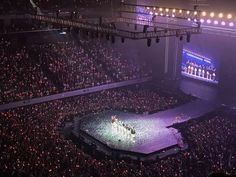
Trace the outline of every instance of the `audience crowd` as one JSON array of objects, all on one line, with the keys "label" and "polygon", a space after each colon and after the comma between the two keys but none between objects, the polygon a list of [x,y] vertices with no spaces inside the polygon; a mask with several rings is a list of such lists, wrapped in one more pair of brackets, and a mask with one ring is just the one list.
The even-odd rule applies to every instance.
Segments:
[{"label": "audience crowd", "polygon": [[[32,0],[33,4],[35,4],[40,8],[44,10],[56,10],[66,8],[71,8],[92,7],[96,7],[100,6],[109,5],[111,4],[111,0],[66,0],[68,1],[60,0]],[[20,14],[32,12],[32,13],[35,12],[34,5],[29,1],[31,0],[16,0],[18,1],[12,0],[2,0],[0,6],[0,14]]]},{"label": "audience crowd", "polygon": [[0,69],[1,67],[0,74],[0,103],[4,104],[5,103],[35,97],[45,96],[50,94],[57,93],[57,89],[53,84],[43,72],[39,64],[35,62],[33,58],[30,55],[27,47],[25,46],[18,47],[16,48],[13,41],[7,40],[3,38],[0,41],[1,52],[0,57]]},{"label": "audience crowd", "polygon": [[[85,40],[87,41],[82,41],[83,43],[82,44],[87,48],[89,53],[100,62],[103,63],[104,66],[108,71],[112,77],[119,81],[134,79],[140,78],[146,76],[150,76],[152,72],[147,65],[148,64],[144,61],[138,64],[140,65],[136,64],[141,61],[138,61],[133,58],[131,58],[128,60],[119,53],[115,48],[111,47],[110,43],[106,43],[100,40]],[[99,50],[96,49],[99,48]]]},{"label": "audience crowd", "polygon": [[[174,125],[182,134],[185,142],[189,148],[178,153],[149,164],[141,163],[130,163],[125,160],[114,159],[107,156],[98,159],[88,154],[71,141],[64,138],[58,129],[69,117],[101,112],[105,110],[125,110],[140,113],[161,111],[190,101],[192,97],[180,93],[176,94],[167,93],[156,89],[139,85],[102,91],[81,96],[48,102],[30,106],[17,108],[0,112],[0,172],[2,176],[58,177],[73,177],[77,176],[86,177],[96,176],[101,177],[148,177],[152,176],[173,177],[204,177],[214,172],[220,172],[232,174],[236,174],[236,122],[235,115],[222,109],[208,114],[200,118]],[[145,62],[138,63],[126,58],[113,48],[104,43],[98,41],[77,40],[59,41],[40,44],[26,44],[20,45],[16,43],[12,39],[0,38],[0,104],[58,93],[78,89],[150,76],[152,72]],[[29,1],[23,0],[4,0],[0,5],[0,14],[24,12],[30,10],[34,11]],[[111,0],[76,0],[70,2],[78,7],[97,6],[111,3]],[[43,8],[57,8],[63,6],[66,1],[58,0],[35,0],[36,4]],[[25,27],[32,28],[30,24]],[[17,28],[13,25],[12,29]]]},{"label": "audience crowd", "polygon": [[[180,124],[176,125],[183,135],[186,142],[189,146],[188,149],[177,154],[163,159],[157,160],[157,162],[149,164],[139,163],[129,163],[123,160],[117,160],[104,156],[103,159],[98,159],[85,153],[86,152],[73,144],[72,141],[64,139],[62,135],[58,132],[58,127],[65,121],[68,116],[81,114],[96,113],[108,109],[138,109],[144,111],[163,107],[162,103],[150,101],[156,99],[157,93],[149,90],[146,93],[144,88],[128,88],[121,90],[119,89],[104,91],[83,96],[70,98],[63,100],[58,100],[28,107],[23,107],[1,112],[0,127],[0,171],[6,176],[100,176],[121,176],[125,177],[144,176],[159,176],[168,177],[172,176],[181,177],[204,177],[213,172],[221,172],[236,173],[236,158],[235,140],[236,120],[224,114],[213,113],[201,118]],[[157,105],[154,108],[153,104]]]},{"label": "audience crowd", "polygon": [[32,5],[31,7],[30,1],[26,0],[16,0],[18,1],[12,0],[1,0],[0,7],[0,14],[4,14],[3,15],[11,13],[12,14],[18,14],[19,12],[24,13],[30,11],[28,10],[32,10]]},{"label": "audience crowd", "polygon": [[88,0],[70,0],[66,1],[60,0],[35,0],[35,2],[40,8],[45,9],[51,9],[61,7],[59,8],[72,7],[78,7],[76,8],[85,7],[95,7],[103,5],[109,5],[111,2],[111,0]]},{"label": "audience crowd", "polygon": [[83,40],[76,41],[72,40],[49,42],[45,42],[38,44],[17,44],[12,40],[2,38],[0,42],[1,48],[0,64],[2,69],[0,78],[1,82],[0,90],[1,89],[0,103],[4,104],[13,101],[15,101],[54,94],[60,92],[102,85],[117,82],[141,78],[151,76],[151,71],[148,67],[145,62],[139,63],[132,60],[133,59],[128,60],[120,54],[121,53],[111,47],[110,50],[105,49],[107,46],[100,44],[102,42],[90,42]]},{"label": "audience crowd", "polygon": [[58,79],[63,86],[63,90],[66,91],[70,90],[83,88],[95,86],[106,84],[112,82],[112,78],[107,75],[105,69],[91,57],[89,56],[88,52],[86,52],[82,46],[78,46],[73,41],[71,42],[45,43],[40,45],[36,52],[39,52],[43,54],[42,63],[48,67],[51,72],[57,75]]}]

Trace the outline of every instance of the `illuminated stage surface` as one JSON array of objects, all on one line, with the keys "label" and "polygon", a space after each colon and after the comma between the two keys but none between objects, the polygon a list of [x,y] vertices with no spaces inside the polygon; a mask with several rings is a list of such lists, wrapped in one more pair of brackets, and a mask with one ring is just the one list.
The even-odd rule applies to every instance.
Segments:
[{"label": "illuminated stage surface", "polygon": [[[180,134],[175,128],[169,127],[175,123],[176,123],[176,117],[181,116],[179,122],[183,122],[200,116],[215,109],[218,105],[217,103],[209,102],[201,100],[195,100],[195,101],[170,110],[165,111],[149,115],[144,115],[118,111],[105,111],[99,114],[91,114],[86,116],[81,119],[75,118],[75,124],[74,133],[78,135],[79,129],[111,148],[113,149],[126,151],[139,153],[144,154],[148,154],[159,151],[168,147],[178,145],[182,140],[181,132]],[[112,115],[117,115],[120,120],[127,124],[133,126],[136,132],[136,136],[133,141],[132,137],[128,136],[123,133],[117,132],[116,128],[112,127],[111,118]]]}]

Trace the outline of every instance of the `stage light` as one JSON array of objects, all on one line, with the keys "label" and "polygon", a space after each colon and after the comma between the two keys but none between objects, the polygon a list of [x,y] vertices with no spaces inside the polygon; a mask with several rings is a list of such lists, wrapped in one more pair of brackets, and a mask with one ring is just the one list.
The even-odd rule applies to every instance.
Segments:
[{"label": "stage light", "polygon": [[185,12],[188,14],[190,14],[190,11]]},{"label": "stage light", "polygon": [[216,19],[214,22],[215,25],[218,25],[219,23]]},{"label": "stage light", "polygon": [[227,17],[229,19],[233,18],[232,17],[232,14],[228,14]]},{"label": "stage light", "polygon": [[148,13],[151,15],[153,15],[153,12],[151,11]]},{"label": "stage light", "polygon": [[90,36],[92,40],[94,38],[94,34],[93,31],[90,31]]},{"label": "stage light", "polygon": [[158,8],[160,9],[158,10],[162,12],[164,10],[162,8]]},{"label": "stage light", "polygon": [[89,31],[85,31],[85,34],[88,38],[89,34]]},{"label": "stage light", "polygon": [[197,19],[194,19],[194,22],[197,22]]},{"label": "stage light", "polygon": [[111,37],[111,41],[114,45],[115,41],[115,36],[113,34]]},{"label": "stage light", "polygon": [[156,34],[157,31],[157,27],[154,27],[154,31]]},{"label": "stage light", "polygon": [[99,17],[99,26],[101,26],[103,22],[103,21],[102,17]]},{"label": "stage light", "polygon": [[149,26],[148,25],[144,25],[143,29],[143,33],[146,33]]},{"label": "stage light", "polygon": [[157,11],[155,14],[156,15],[158,15]]},{"label": "stage light", "polygon": [[210,17],[214,18],[213,17],[215,16],[214,12],[211,12],[210,15]]},{"label": "stage light", "polygon": [[209,25],[211,22],[211,20],[209,19],[206,21]]},{"label": "stage light", "polygon": [[223,20],[221,23],[222,26],[225,26],[226,24]]},{"label": "stage light", "polygon": [[191,21],[191,18],[186,19],[189,21]]},{"label": "stage light", "polygon": [[234,25],[233,21],[232,23],[231,21],[229,24],[230,27],[233,27]]},{"label": "stage light", "polygon": [[103,38],[104,37],[104,33],[102,31],[100,34],[100,38]]},{"label": "stage light", "polygon": [[167,17],[169,17],[169,14],[166,14]]},{"label": "stage light", "polygon": [[64,35],[68,34],[64,31],[63,31],[58,34],[62,35]]},{"label": "stage light", "polygon": [[204,19],[200,19],[200,22],[203,23],[206,21]]},{"label": "stage light", "polygon": [[189,44],[191,38],[191,34],[189,33],[187,33],[187,37],[186,40]]},{"label": "stage light", "polygon": [[175,16],[173,13],[172,15],[173,19]]},{"label": "stage light", "polygon": [[194,15],[197,15],[199,13],[196,11],[194,11]]},{"label": "stage light", "polygon": [[180,32],[176,31],[176,37],[179,37],[179,33]]},{"label": "stage light", "polygon": [[161,13],[160,16],[163,16],[163,13]]},{"label": "stage light", "polygon": [[206,12],[204,10],[202,13],[202,16],[206,16]]},{"label": "stage light", "polygon": [[151,38],[148,38],[147,41],[147,46],[150,47],[151,45]]},{"label": "stage light", "polygon": [[221,18],[223,18],[223,13],[219,13],[218,17]]},{"label": "stage light", "polygon": [[95,37],[98,38],[99,36],[99,32],[97,30],[95,33]]},{"label": "stage light", "polygon": [[155,6],[153,9],[154,10],[156,10]]},{"label": "stage light", "polygon": [[173,9],[172,12],[175,13],[176,11],[176,9]]},{"label": "stage light", "polygon": [[108,33],[106,35],[106,40],[109,40],[110,37]]},{"label": "stage light", "polygon": [[169,12],[169,9],[167,8],[164,10],[167,12]]},{"label": "stage light", "polygon": [[151,7],[147,7],[148,11],[150,8]]},{"label": "stage light", "polygon": [[180,15],[182,12],[181,8],[179,11]]}]

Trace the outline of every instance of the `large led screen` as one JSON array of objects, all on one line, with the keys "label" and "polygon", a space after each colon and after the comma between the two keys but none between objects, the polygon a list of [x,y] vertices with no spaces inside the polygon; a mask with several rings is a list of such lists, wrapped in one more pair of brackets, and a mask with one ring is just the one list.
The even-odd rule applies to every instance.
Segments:
[{"label": "large led screen", "polygon": [[213,62],[215,62],[215,60],[208,58],[202,55],[198,54],[186,49],[183,50],[182,67],[182,75],[186,77],[188,77],[199,80],[215,84],[218,84],[218,76],[217,65]]}]

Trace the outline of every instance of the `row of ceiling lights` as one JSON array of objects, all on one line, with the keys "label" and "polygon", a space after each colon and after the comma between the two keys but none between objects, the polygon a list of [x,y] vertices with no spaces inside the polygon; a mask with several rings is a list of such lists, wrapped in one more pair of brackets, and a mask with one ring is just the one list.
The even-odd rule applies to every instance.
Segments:
[{"label": "row of ceiling lights", "polygon": [[[174,13],[178,14],[177,13],[181,14],[186,13],[188,15],[192,14],[196,16],[200,13],[200,16],[205,17],[207,16],[207,12],[203,11],[204,12],[194,11],[187,10],[177,9],[173,9],[165,8],[159,7],[161,8],[157,8],[153,7],[155,8],[146,7],[147,10],[149,10],[153,13],[158,13],[156,12],[152,12],[152,10],[155,11],[159,11],[161,13],[165,12],[167,13],[171,12]],[[233,15],[231,14],[224,15],[223,13],[215,14],[217,13],[211,12],[210,11],[209,16],[212,18],[218,16],[218,18],[223,18],[225,17],[230,20],[231,19],[233,18]]]},{"label": "row of ceiling lights", "polygon": [[[208,16],[207,12],[203,11],[204,12],[200,12],[200,22],[203,24],[209,24],[227,26],[232,27],[235,25],[233,21],[232,23],[232,17],[233,18],[232,14],[227,14],[226,17],[223,13],[215,14],[214,12],[210,12],[209,14],[210,18]],[[184,10],[180,9],[159,8],[153,8],[147,7],[146,9],[148,10],[150,15],[155,15],[171,17],[176,17],[178,13],[183,15],[183,13],[186,13],[186,15],[193,14],[196,16],[194,19],[191,15],[188,19],[188,21],[192,21],[197,22],[198,20],[197,21],[197,16],[199,12],[195,11]],[[228,18],[227,19],[227,21],[225,21],[224,17]],[[216,19],[217,15],[219,19],[218,20]],[[171,14],[168,12],[172,12]],[[159,12],[156,11],[159,10]],[[185,16],[187,17],[189,16]],[[190,18],[191,16],[192,18]],[[230,19],[231,21],[229,21]]]},{"label": "row of ceiling lights", "polygon": [[152,10],[150,11],[154,10],[153,11],[165,12],[169,13],[169,12],[182,14],[186,12],[187,15],[190,15],[192,12],[193,15],[197,15],[199,13],[196,11],[185,10],[179,9],[173,9],[165,8],[159,7],[161,8],[157,8],[153,7],[155,8],[146,7],[147,10]]},{"label": "row of ceiling lights", "polygon": [[233,27],[234,25],[234,23],[232,22],[218,21],[219,20],[205,19],[201,18],[200,21],[202,24],[209,24],[220,25],[224,26],[228,25],[229,27]]},{"label": "row of ceiling lights", "polygon": [[[213,18],[219,16],[217,17],[221,19],[225,17],[229,20],[233,18],[232,14],[227,14],[226,17],[223,13],[215,14],[214,12],[210,12],[209,15],[212,19]],[[207,16],[207,12],[203,11],[202,13],[201,11],[201,16],[204,17],[205,17]]]}]

